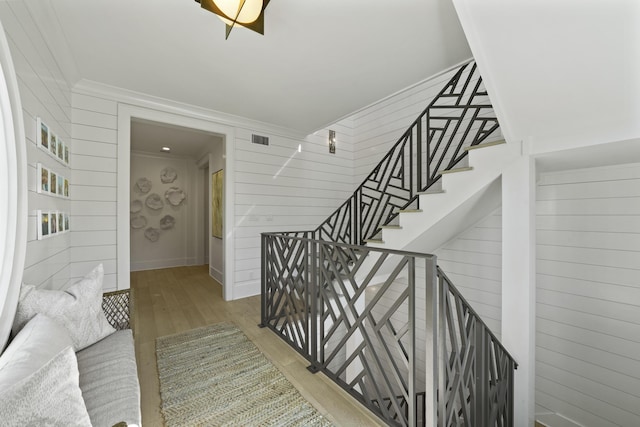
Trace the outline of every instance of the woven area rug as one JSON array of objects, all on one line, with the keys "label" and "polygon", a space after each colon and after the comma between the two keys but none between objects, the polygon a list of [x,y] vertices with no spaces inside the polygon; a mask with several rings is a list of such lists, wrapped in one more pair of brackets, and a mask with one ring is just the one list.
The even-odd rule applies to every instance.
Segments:
[{"label": "woven area rug", "polygon": [[156,338],[156,350],[160,383],[162,412],[167,426],[332,426],[300,394],[281,373],[256,347],[237,326],[231,323],[220,323],[169,336]]}]

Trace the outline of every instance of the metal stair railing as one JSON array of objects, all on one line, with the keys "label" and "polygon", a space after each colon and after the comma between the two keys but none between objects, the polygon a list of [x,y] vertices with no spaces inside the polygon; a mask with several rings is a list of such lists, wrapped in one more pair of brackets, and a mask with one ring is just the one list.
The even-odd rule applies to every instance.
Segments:
[{"label": "metal stair railing", "polygon": [[352,196],[339,207],[315,230],[317,239],[360,245],[380,231],[380,227],[390,223],[404,209],[419,208],[419,194],[427,190],[441,178],[441,172],[456,167],[467,154],[465,148],[480,144],[498,133],[499,126],[475,63],[471,62],[460,67],[454,75],[427,107],[410,126],[354,192]]},{"label": "metal stair railing", "polygon": [[[388,424],[402,426],[437,426],[500,427],[513,425],[513,373],[517,366],[515,362],[437,264],[437,258],[432,255],[351,245],[309,238],[314,232],[284,234],[262,233],[262,272],[261,325],[268,327],[309,361],[313,372],[321,371]],[[369,257],[374,260],[372,269],[363,272],[364,260]]]}]

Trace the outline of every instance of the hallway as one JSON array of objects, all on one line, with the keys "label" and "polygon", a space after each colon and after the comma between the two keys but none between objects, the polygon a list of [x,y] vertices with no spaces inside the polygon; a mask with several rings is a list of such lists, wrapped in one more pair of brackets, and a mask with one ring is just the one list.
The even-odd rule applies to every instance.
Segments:
[{"label": "hallway", "polygon": [[337,426],[369,426],[384,425],[351,397],[322,374],[311,374],[306,368],[309,363],[268,329],[261,329],[256,326],[260,321],[260,297],[256,296],[226,303],[222,297],[222,287],[209,276],[206,265],[134,272],[131,273],[131,285],[133,292],[133,326],[141,392],[142,421],[144,426],[159,426],[163,424],[160,408],[159,386],[155,353],[155,338],[223,321],[231,321],[238,325],[244,332],[314,407]]}]

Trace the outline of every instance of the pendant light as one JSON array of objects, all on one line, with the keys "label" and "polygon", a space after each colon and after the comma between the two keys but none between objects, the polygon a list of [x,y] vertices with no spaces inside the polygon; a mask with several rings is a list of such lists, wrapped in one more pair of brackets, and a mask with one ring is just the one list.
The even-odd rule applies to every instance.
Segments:
[{"label": "pendant light", "polygon": [[240,26],[250,29],[264,35],[264,11],[270,0],[194,0],[202,5],[201,7],[219,16],[222,21],[226,23],[226,34],[225,39],[228,39],[230,33],[234,26]]}]

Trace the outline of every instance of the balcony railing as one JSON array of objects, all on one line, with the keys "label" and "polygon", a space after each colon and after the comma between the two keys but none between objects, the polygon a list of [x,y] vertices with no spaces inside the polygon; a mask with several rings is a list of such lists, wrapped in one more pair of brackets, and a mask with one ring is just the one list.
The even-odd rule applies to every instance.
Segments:
[{"label": "balcony railing", "polygon": [[316,231],[294,233],[262,233],[262,292],[261,309],[262,325],[270,328],[310,362],[310,369],[324,373],[391,426],[513,426],[513,373],[517,364],[436,264],[436,257],[432,255],[372,248],[314,239]]}]

